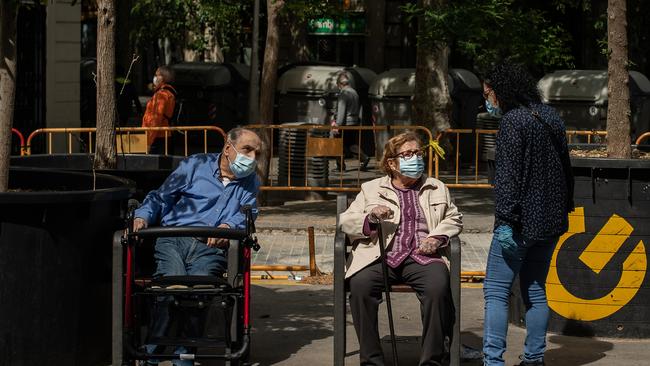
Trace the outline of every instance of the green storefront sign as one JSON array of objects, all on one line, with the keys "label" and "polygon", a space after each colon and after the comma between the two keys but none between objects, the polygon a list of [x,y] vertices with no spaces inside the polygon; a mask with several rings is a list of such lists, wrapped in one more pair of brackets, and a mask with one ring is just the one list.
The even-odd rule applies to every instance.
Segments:
[{"label": "green storefront sign", "polygon": [[309,34],[328,35],[340,35],[361,34],[365,34],[365,18],[361,16],[359,17],[347,17],[339,19],[327,18],[322,18],[310,20],[309,25]]}]

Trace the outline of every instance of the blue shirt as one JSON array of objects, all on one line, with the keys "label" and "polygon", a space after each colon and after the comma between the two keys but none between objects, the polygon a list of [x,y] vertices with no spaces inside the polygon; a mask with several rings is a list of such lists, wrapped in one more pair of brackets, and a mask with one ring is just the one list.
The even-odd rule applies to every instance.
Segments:
[{"label": "blue shirt", "polygon": [[243,205],[252,205],[254,218],[257,216],[257,208],[256,197],[260,184],[257,176],[253,174],[244,178],[233,180],[225,186],[219,178],[220,174],[219,158],[222,154],[197,154],[184,159],[175,170],[165,181],[158,190],[151,191],[146,197],[141,207],[135,211],[135,216],[143,219],[149,224],[154,224],[158,222],[163,226],[206,226],[215,227],[224,223],[234,229],[243,229],[245,225],[245,215],[239,211]]}]

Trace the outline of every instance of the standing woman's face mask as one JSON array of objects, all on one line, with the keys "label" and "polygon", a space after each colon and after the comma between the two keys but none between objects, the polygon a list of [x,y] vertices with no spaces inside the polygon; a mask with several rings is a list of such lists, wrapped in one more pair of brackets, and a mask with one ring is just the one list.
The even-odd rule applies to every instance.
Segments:
[{"label": "standing woman's face mask", "polygon": [[485,103],[486,111],[492,116],[498,118],[502,116],[502,111],[499,106],[494,90],[484,83],[484,90],[483,95],[485,99]]}]

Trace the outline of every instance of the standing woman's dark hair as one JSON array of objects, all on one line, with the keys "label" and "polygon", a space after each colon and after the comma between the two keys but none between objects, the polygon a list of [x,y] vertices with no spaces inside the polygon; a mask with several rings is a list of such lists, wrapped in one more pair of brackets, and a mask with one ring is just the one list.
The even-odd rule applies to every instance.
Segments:
[{"label": "standing woman's dark hair", "polygon": [[541,103],[540,93],[536,81],[526,69],[520,65],[505,61],[498,64],[490,71],[486,75],[483,82],[494,91],[501,110],[505,113],[522,105],[527,107],[532,103]]}]

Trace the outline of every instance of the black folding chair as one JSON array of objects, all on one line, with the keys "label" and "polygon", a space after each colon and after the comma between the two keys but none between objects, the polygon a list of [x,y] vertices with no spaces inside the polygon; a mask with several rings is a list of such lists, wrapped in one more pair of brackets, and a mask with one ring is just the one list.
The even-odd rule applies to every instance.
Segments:
[{"label": "black folding chair", "polygon": [[[339,215],[346,210],[350,203],[346,193],[338,193],[337,198],[337,227],[334,246],[334,366],[345,366],[346,348],[346,317],[348,285],[345,279],[345,264],[351,248],[351,244],[346,235],[339,228]],[[455,322],[450,347],[450,366],[460,366],[461,349],[460,336],[460,308],[461,304],[460,291],[460,269],[461,253],[460,240],[454,236],[450,241],[450,284],[455,311]],[[391,286],[391,292],[413,292],[410,286],[403,284],[395,284]]]}]

